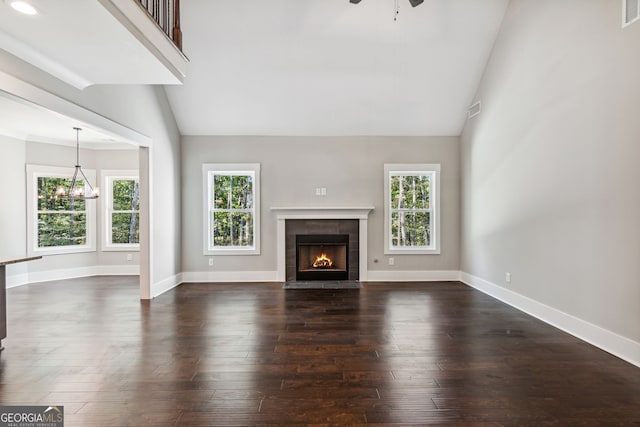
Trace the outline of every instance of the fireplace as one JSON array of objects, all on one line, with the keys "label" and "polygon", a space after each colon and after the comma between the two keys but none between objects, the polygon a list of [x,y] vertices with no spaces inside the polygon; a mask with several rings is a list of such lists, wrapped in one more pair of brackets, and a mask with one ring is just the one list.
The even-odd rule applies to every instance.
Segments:
[{"label": "fireplace", "polygon": [[277,281],[296,281],[296,258],[297,254],[296,241],[296,235],[301,234],[349,234],[348,255],[348,281],[366,281],[368,276],[367,261],[367,241],[368,219],[369,213],[374,209],[371,205],[363,207],[272,207],[271,211],[276,214],[277,222]]},{"label": "fireplace", "polygon": [[359,220],[347,219],[286,219],[286,281],[331,280],[359,280]]},{"label": "fireplace", "polygon": [[316,234],[312,235],[302,234],[296,235],[296,280],[348,280],[348,258],[349,234]]}]

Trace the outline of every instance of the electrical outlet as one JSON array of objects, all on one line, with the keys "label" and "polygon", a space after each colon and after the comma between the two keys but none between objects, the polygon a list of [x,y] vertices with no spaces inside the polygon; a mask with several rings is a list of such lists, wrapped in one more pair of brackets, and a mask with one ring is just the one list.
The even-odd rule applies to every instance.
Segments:
[{"label": "electrical outlet", "polygon": [[322,187],[321,190],[321,194],[322,196],[326,196],[327,194],[327,189],[324,187]]},{"label": "electrical outlet", "polygon": [[127,253],[127,261],[132,261],[133,259],[133,255],[129,253],[128,255]]},{"label": "electrical outlet", "polygon": [[209,258],[208,260],[208,264],[209,266],[213,266],[214,261],[213,258]]},{"label": "electrical outlet", "polygon": [[315,189],[315,193],[317,197],[318,196],[322,195],[321,191],[321,187],[320,189],[319,187]]},{"label": "electrical outlet", "polygon": [[510,272],[506,272],[505,277],[505,279],[506,283],[511,283],[511,274]]},{"label": "electrical outlet", "polygon": [[390,257],[388,260],[388,264],[390,265],[394,265],[395,261],[393,257]]}]

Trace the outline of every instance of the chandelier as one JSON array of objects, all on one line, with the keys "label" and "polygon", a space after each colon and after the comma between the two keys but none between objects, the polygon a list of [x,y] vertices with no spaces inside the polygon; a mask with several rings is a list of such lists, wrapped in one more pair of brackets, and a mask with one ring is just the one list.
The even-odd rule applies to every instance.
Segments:
[{"label": "chandelier", "polygon": [[90,183],[84,172],[82,171],[79,158],[79,133],[82,129],[78,127],[73,128],[76,132],[76,162],[75,169],[71,183],[71,186],[68,193],[64,187],[59,187],[56,192],[56,196],[75,199],[97,199],[99,195],[98,189],[93,187]]}]

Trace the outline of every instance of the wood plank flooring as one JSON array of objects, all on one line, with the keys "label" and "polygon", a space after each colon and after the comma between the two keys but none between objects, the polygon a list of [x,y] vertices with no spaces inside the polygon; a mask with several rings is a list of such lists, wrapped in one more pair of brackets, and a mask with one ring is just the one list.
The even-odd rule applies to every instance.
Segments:
[{"label": "wood plank flooring", "polygon": [[64,405],[66,426],[313,425],[449,425],[470,426],[527,425],[640,425],[640,369],[459,283],[363,283],[361,289],[331,290],[284,290],[280,284],[186,284],[149,302],[139,302],[135,277],[100,277],[30,285],[8,290],[8,336],[0,360],[0,405]]}]

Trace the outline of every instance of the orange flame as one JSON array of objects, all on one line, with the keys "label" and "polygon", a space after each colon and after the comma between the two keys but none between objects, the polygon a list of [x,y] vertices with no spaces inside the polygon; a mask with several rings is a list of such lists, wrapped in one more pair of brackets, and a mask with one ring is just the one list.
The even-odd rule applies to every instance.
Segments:
[{"label": "orange flame", "polygon": [[326,253],[322,253],[321,256],[316,257],[316,259],[312,266],[315,268],[325,268],[332,267],[333,263],[331,259],[327,257]]}]

